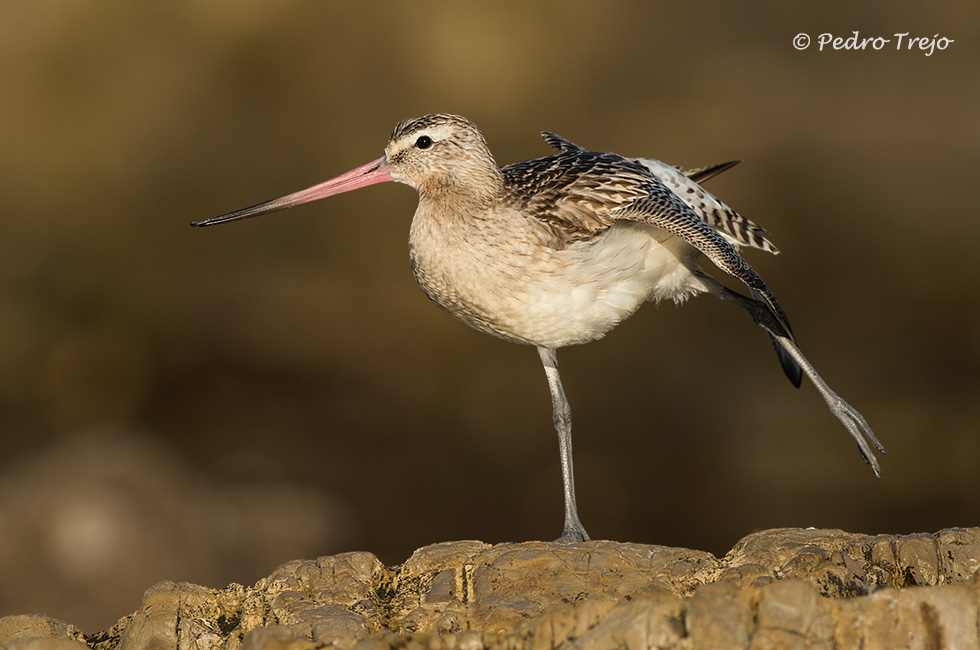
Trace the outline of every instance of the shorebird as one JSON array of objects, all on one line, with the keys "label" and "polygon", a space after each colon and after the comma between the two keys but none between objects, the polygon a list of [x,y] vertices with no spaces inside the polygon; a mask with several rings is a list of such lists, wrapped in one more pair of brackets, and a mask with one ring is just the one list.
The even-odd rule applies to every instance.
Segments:
[{"label": "shorebird", "polygon": [[[392,132],[383,155],[340,176],[292,194],[190,224],[206,226],[262,215],[381,182],[396,181],[416,188],[420,200],[410,228],[409,249],[412,271],[423,292],[442,309],[474,328],[509,341],[535,346],[543,364],[552,399],[554,426],[558,434],[564,493],[564,528],[559,543],[590,540],[578,516],[574,487],[570,406],[564,394],[556,360],[556,349],[599,339],[647,301],[672,300],[679,303],[696,294],[709,293],[743,307],[770,337],[786,375],[797,388],[805,374],[856,442],[865,460],[879,476],[880,469],[872,447],[885,452],[862,415],[830,389],[797,347],[786,316],[768,286],[738,252],[741,246],[777,253],[762,227],[742,217],[698,184],[738,163],[734,161],[687,171],[653,160],[587,150],[553,133],[541,133],[555,154],[498,168],[483,135],[471,121],[451,114],[433,114],[400,122]],[[703,258],[746,286],[749,296],[732,290],[698,266]]]}]

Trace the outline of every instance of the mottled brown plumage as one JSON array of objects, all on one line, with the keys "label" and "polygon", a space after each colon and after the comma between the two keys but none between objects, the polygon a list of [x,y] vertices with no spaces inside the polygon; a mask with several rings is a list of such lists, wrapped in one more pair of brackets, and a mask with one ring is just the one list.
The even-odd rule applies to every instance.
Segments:
[{"label": "mottled brown plumage", "polygon": [[[689,170],[671,167],[657,161],[646,159],[624,159],[614,154],[604,154],[610,157],[637,163],[643,168],[638,170],[640,178],[631,177],[628,173],[623,175],[622,182],[630,184],[640,182],[652,173],[673,192],[684,199],[700,218],[733,244],[750,246],[774,253],[779,252],[765,237],[766,230],[737,213],[697,185],[737,165],[741,161],[731,161]],[[559,152],[585,156],[596,153],[587,150],[554,133],[542,132],[542,136],[548,144]],[[504,174],[515,164],[503,168]],[[515,165],[526,165],[537,160]],[[687,180],[680,178],[681,173]]]},{"label": "mottled brown plumage", "polygon": [[[671,299],[679,302],[698,293],[710,293],[744,307],[771,338],[785,373],[796,386],[804,373],[810,378],[834,415],[842,422],[877,475],[879,468],[872,449],[884,450],[861,415],[831,391],[796,346],[785,315],[769,288],[739,253],[739,245],[777,253],[762,228],[737,213],[698,185],[737,163],[732,162],[684,171],[658,161],[590,151],[552,133],[542,133],[555,154],[498,168],[481,132],[464,117],[435,114],[400,122],[391,134],[383,156],[343,175],[297,193],[193,224],[206,225],[256,216],[379,182],[396,180],[416,188],[420,201],[409,231],[409,251],[413,272],[422,290],[441,308],[477,329],[511,341],[535,346],[543,363],[551,394],[561,454],[565,502],[565,526],[559,541],[588,540],[575,506],[571,445],[571,417],[558,372],[555,349],[598,339],[649,300]],[[749,288],[749,297],[729,289],[697,266],[703,258]]]}]

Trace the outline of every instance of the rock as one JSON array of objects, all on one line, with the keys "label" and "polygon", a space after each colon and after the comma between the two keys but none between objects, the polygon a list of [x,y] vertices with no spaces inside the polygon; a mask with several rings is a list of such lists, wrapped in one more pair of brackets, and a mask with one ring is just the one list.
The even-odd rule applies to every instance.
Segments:
[{"label": "rock", "polygon": [[38,637],[30,638],[17,639],[3,645],[4,650],[86,650],[88,647],[84,642],[60,638],[49,637],[45,638]]},{"label": "rock", "polygon": [[[103,632],[83,638],[93,650],[280,650],[425,648],[464,649],[475,648],[670,648],[677,649],[740,648],[759,650],[802,648],[980,648],[980,529],[948,529],[935,534],[869,536],[830,530],[778,529],[746,536],[722,559],[701,551],[601,541],[565,545],[537,542],[491,545],[473,541],[443,543],[419,549],[401,566],[386,569],[371,553],[351,553],[287,563],[249,589],[237,584],[220,590],[189,584],[161,583],[147,590],[140,609]],[[0,618],[0,641],[13,647],[70,650],[84,640],[70,625],[43,617]]]},{"label": "rock", "polygon": [[54,638],[70,640],[83,640],[83,635],[73,626],[52,617],[41,615],[19,615],[0,618],[0,645],[5,645],[17,639],[48,638]]}]

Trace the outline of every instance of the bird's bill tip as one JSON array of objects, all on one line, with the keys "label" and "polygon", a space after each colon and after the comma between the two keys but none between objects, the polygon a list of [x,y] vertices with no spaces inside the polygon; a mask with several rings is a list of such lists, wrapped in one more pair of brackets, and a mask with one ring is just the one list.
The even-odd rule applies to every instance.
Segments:
[{"label": "bird's bill tip", "polygon": [[395,180],[391,175],[391,167],[387,164],[386,156],[382,156],[336,177],[300,191],[242,209],[190,223],[191,226],[201,227],[259,216],[364,187],[374,184]]}]

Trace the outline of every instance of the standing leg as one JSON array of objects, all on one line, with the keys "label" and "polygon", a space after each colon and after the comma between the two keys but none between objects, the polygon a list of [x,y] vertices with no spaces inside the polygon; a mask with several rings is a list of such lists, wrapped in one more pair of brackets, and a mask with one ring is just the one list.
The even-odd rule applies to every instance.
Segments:
[{"label": "standing leg", "polygon": [[553,419],[558,436],[563,480],[565,509],[563,534],[556,541],[561,543],[587,541],[590,539],[579,519],[575,500],[571,432],[571,413],[569,404],[563,390],[557,366],[555,349],[551,348],[537,347],[546,373],[553,404]]}]

